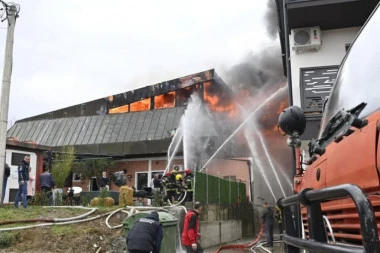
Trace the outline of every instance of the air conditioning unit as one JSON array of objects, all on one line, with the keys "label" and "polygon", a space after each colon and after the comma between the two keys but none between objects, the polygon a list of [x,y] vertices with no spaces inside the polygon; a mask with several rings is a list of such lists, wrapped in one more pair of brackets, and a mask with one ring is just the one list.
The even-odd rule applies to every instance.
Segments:
[{"label": "air conditioning unit", "polygon": [[321,31],[319,27],[307,27],[309,28],[305,28],[293,29],[291,31],[291,36],[292,50],[293,50],[297,52],[308,50],[318,50],[321,46]]},{"label": "air conditioning unit", "polygon": [[183,165],[173,165],[173,170],[175,170],[179,172],[183,172],[184,170]]}]

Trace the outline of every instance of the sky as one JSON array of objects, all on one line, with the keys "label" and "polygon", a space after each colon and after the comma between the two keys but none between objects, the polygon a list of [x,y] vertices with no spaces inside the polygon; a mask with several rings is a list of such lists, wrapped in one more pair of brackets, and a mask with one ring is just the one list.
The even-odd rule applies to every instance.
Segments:
[{"label": "sky", "polygon": [[[165,81],[213,68],[222,78],[227,69],[243,60],[248,53],[259,52],[269,45],[279,45],[278,41],[268,34],[265,19],[267,8],[267,1],[249,0],[222,1],[206,0],[181,1],[161,0],[132,1],[128,0],[101,1],[97,0],[67,0],[63,1],[41,0],[13,0],[22,7],[16,22],[14,44],[14,57],[8,118],[9,127],[17,120],[81,103]],[[5,21],[0,26],[0,66],[2,72],[7,26]]]}]

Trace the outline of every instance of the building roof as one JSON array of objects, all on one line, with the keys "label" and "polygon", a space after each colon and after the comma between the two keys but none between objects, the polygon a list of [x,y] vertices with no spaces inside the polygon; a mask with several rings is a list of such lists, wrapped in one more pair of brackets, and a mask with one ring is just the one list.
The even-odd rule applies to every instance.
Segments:
[{"label": "building roof", "polygon": [[[47,120],[22,121],[16,124],[8,130],[7,138],[16,137],[19,142],[24,142],[33,141],[39,144],[57,149],[62,146],[75,146],[77,151],[85,151],[93,153],[108,154],[136,154],[144,151],[150,153],[147,148],[138,148],[137,142],[141,142],[150,143],[150,145],[166,142],[170,143],[170,131],[178,127],[181,118],[186,107],[175,107],[172,108],[135,112],[115,114],[62,118]],[[165,152],[167,147],[160,152]],[[153,150],[152,151],[158,152],[161,150]],[[123,145],[126,143],[130,143],[130,145]]]},{"label": "building roof", "polygon": [[[108,96],[76,105],[37,115],[19,120],[16,123],[24,121],[38,120],[62,118],[85,116],[104,115],[109,114],[111,109],[112,110],[119,107],[127,106],[145,99],[174,92],[187,90],[199,84],[206,82],[213,81],[219,84],[224,84],[223,80],[218,77],[213,69],[162,82],[148,86]],[[176,106],[182,106],[186,105],[187,100],[183,101],[178,93],[175,98],[176,102]]]},{"label": "building roof", "polygon": [[[228,87],[215,73],[213,69],[202,72],[126,92],[106,97],[50,112],[19,120],[7,132],[7,144],[18,147],[23,147],[27,144],[32,147],[53,151],[59,151],[65,146],[74,146],[77,154],[120,157],[137,157],[162,155],[166,153],[171,142],[174,130],[179,127],[180,121],[192,94],[198,94],[202,100],[223,93]],[[209,129],[201,134],[205,137],[218,136],[216,129]],[[182,153],[182,146],[177,152]]]}]

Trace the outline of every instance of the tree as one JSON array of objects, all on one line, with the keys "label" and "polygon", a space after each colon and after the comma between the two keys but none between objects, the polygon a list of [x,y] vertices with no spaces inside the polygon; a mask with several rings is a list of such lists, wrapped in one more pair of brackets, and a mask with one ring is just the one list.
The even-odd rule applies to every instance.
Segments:
[{"label": "tree", "polygon": [[87,178],[96,177],[97,181],[97,184],[100,185],[99,181],[102,176],[102,172],[115,165],[115,162],[110,159],[102,158],[100,159],[90,159],[76,162],[73,168],[72,172],[74,173],[81,174],[82,176]]},{"label": "tree", "polygon": [[65,180],[70,173],[73,167],[74,163],[75,155],[75,151],[74,147],[71,147],[67,146],[63,148],[61,153],[57,153],[54,157],[54,159],[52,163],[52,168],[51,172],[54,180],[58,188],[63,188]]}]

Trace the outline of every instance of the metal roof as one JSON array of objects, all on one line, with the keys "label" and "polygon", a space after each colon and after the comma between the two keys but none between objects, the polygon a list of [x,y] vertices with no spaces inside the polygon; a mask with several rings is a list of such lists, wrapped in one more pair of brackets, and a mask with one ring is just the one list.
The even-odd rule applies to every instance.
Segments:
[{"label": "metal roof", "polygon": [[[123,147],[127,142],[137,147],[137,142],[152,142],[166,140],[170,143],[170,139],[169,131],[179,126],[180,120],[186,107],[175,107],[169,108],[145,111],[115,114],[62,118],[46,120],[40,120],[16,122],[7,132],[7,138],[12,138],[22,142],[30,142],[51,147],[74,146],[79,147],[81,146],[86,147],[95,146],[91,152],[97,153],[104,152],[109,153],[110,151],[104,150],[100,151],[97,145],[110,146],[105,144],[119,144]],[[125,147],[116,152],[119,153],[125,149],[129,150],[132,147]]]}]

